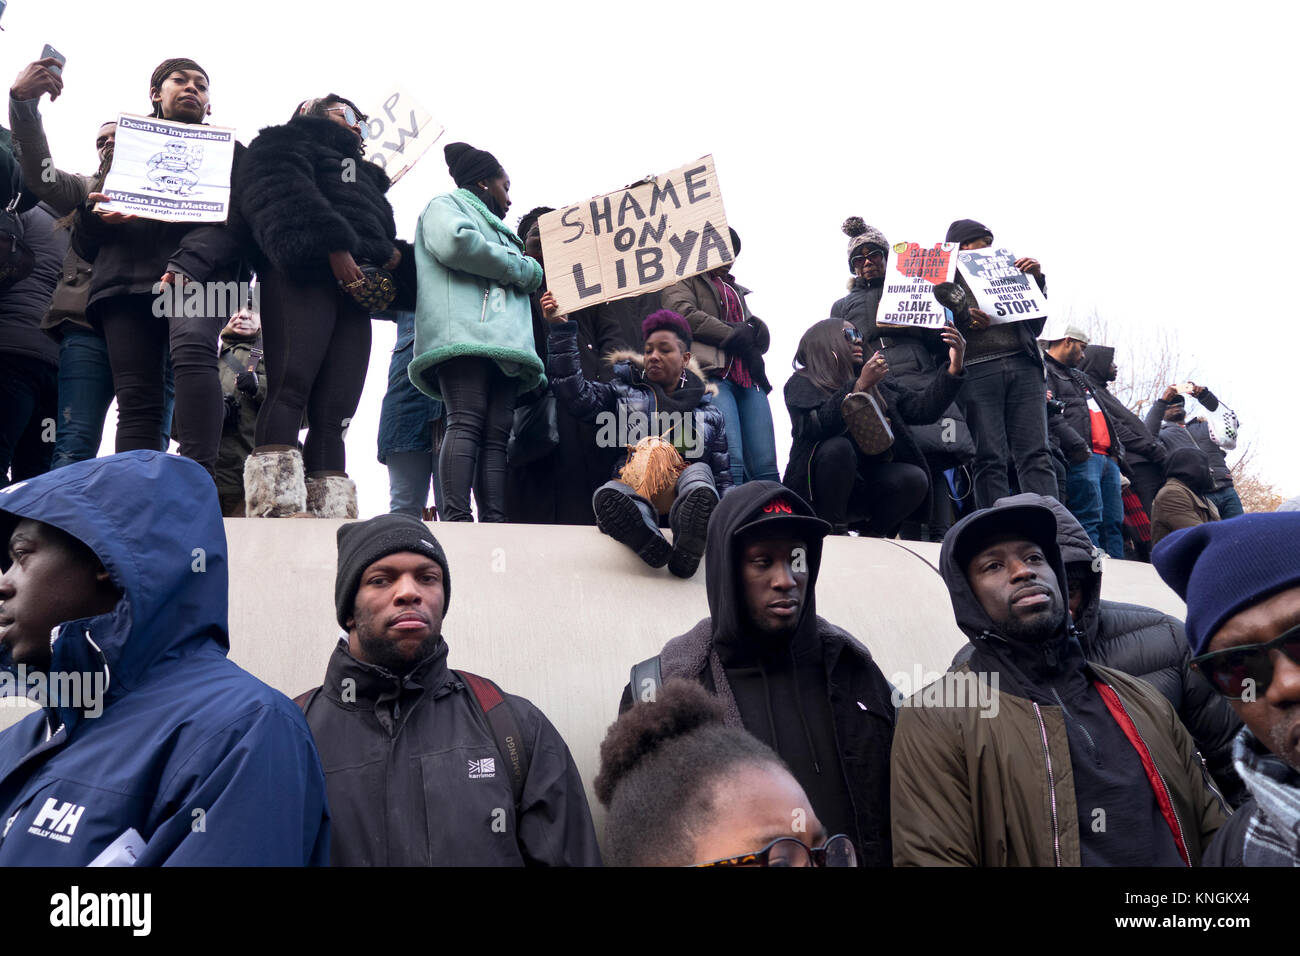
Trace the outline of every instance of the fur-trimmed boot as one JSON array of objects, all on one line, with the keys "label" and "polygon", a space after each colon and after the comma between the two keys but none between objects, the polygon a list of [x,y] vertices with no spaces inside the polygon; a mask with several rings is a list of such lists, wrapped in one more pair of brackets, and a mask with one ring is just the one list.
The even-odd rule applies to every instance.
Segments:
[{"label": "fur-trimmed boot", "polygon": [[245,514],[249,517],[290,517],[305,510],[307,497],[301,453],[296,449],[256,451],[249,455],[244,464],[244,482],[246,506]]},{"label": "fur-trimmed boot", "polygon": [[355,483],[345,475],[327,475],[319,477],[307,477],[306,482],[307,509],[315,516],[322,518],[343,518],[354,519],[358,517],[357,493]]},{"label": "fur-trimmed boot", "polygon": [[[669,520],[673,535],[673,547],[668,563],[669,571],[677,577],[688,578],[694,576],[704,552],[709,519],[719,499],[711,472],[701,475],[696,472],[696,466],[692,465],[683,474],[678,483],[677,496],[670,511]],[[701,466],[706,472],[708,466]]]}]

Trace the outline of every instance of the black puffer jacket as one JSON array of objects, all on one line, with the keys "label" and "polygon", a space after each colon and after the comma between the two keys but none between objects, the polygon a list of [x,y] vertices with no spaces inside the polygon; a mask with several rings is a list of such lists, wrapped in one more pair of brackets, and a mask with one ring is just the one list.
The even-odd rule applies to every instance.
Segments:
[{"label": "black puffer jacket", "polygon": [[[583,375],[578,347],[578,325],[571,320],[551,327],[547,373],[554,394],[580,421],[593,421],[601,412],[612,413],[618,423],[620,406],[625,407],[626,422],[642,421],[653,422],[655,413],[674,411],[661,397],[661,390],[644,379],[641,356],[631,352],[616,353],[609,357],[613,364],[613,374],[610,382],[591,381]],[[720,497],[733,486],[723,415],[713,400],[718,386],[705,383],[692,358],[687,387],[674,391],[673,397],[698,394],[698,403],[694,406],[695,448],[698,454],[685,453],[686,461],[703,460],[709,464]],[[625,462],[625,456],[618,456],[615,478]]]},{"label": "black puffer jacket", "polygon": [[1114,359],[1114,349],[1106,346],[1088,345],[1079,369],[1087,378],[1099,403],[1105,410],[1115,431],[1124,445],[1123,463],[1128,465],[1143,464],[1153,464],[1163,466],[1167,456],[1166,448],[1150,434],[1143,421],[1107,389],[1110,367]]},{"label": "black puffer jacket", "polygon": [[[849,382],[830,394],[823,390],[799,371],[786,380],[784,394],[791,421],[792,444],[783,484],[807,500],[811,500],[809,481],[810,462],[818,444],[824,440],[847,433],[840,409],[843,399],[853,390],[854,382]],[[893,461],[912,464],[929,473],[924,455],[908,426],[929,424],[937,421],[951,403],[964,380],[964,376],[951,376],[946,369],[934,371],[925,382],[910,384],[895,382],[892,366],[890,373],[878,387],[886,402],[886,411],[895,439],[891,449]],[[928,489],[926,498],[916,513],[928,513],[933,489]]]},{"label": "black puffer jacket", "polygon": [[18,215],[23,240],[28,244],[35,258],[33,272],[0,294],[0,352],[22,355],[53,365],[58,365],[59,343],[39,326],[60,276],[62,261],[67,250],[68,230],[53,228],[54,212],[43,204]]},{"label": "black puffer jacket", "polygon": [[1189,667],[1190,651],[1181,620],[1149,607],[1101,600],[1101,570],[1092,570],[1097,552],[1077,519],[1058,501],[1028,494],[998,500],[997,505],[1031,503],[1050,505],[1057,516],[1058,540],[1065,565],[1088,564],[1087,587],[1076,626],[1086,659],[1146,680],[1170,701],[1195,742],[1224,797],[1234,808],[1249,796],[1232,765],[1232,741],[1242,725],[1226,700],[1216,693],[1200,673]]},{"label": "black puffer jacket", "polygon": [[386,172],[362,157],[360,140],[349,130],[325,118],[298,116],[280,126],[266,127],[250,145],[236,182],[239,208],[251,231],[256,265],[261,269],[268,263],[298,281],[331,281],[327,258],[331,252],[348,251],[356,261],[381,266],[391,258],[396,234],[393,211],[385,195],[390,185]]},{"label": "black puffer jacket", "polygon": [[[94,323],[97,303],[107,298],[126,295],[151,294],[164,272],[175,272],[198,282],[234,280],[242,273],[245,228],[239,215],[237,194],[232,194],[231,215],[224,224],[169,222],[140,218],[117,224],[108,224],[84,204],[79,208],[72,236],[73,247],[79,256],[93,264],[86,316]],[[246,149],[236,142],[231,184],[237,183]]]}]

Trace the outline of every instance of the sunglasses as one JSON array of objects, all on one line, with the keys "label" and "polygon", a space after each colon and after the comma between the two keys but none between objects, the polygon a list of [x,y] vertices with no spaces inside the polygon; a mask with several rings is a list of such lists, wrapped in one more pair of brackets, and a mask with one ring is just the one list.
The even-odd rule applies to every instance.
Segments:
[{"label": "sunglasses", "polygon": [[857,867],[856,851],[850,838],[842,833],[829,838],[821,848],[811,848],[795,837],[780,837],[756,852],[700,864],[699,867],[729,866],[764,867]]},{"label": "sunglasses", "polygon": [[852,345],[861,345],[864,340],[863,336],[860,331],[855,328],[842,328],[843,337]]},{"label": "sunglasses", "polygon": [[1274,674],[1271,651],[1278,650],[1294,663],[1300,664],[1300,625],[1266,643],[1238,646],[1197,656],[1189,662],[1204,675],[1218,693],[1231,700],[1254,701],[1266,692]]},{"label": "sunglasses", "polygon": [[355,110],[352,107],[345,105],[327,108],[326,112],[341,112],[345,121],[349,126],[355,126],[359,125],[360,118]]},{"label": "sunglasses", "polygon": [[863,263],[869,262],[873,264],[879,264],[884,260],[885,254],[879,250],[872,250],[864,254],[860,254],[852,257],[850,261],[851,268],[858,269]]}]

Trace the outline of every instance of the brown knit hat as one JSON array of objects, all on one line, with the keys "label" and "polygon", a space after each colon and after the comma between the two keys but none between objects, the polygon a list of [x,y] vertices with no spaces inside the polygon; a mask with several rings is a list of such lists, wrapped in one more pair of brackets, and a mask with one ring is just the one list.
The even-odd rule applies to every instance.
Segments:
[{"label": "brown knit hat", "polygon": [[[170,74],[178,70],[194,70],[203,73],[204,77],[210,79],[209,75],[198,63],[191,59],[182,57],[164,60],[153,72],[150,82],[150,95],[155,89],[160,89],[161,85]],[[161,117],[161,105],[157,103],[151,103],[153,116]]]},{"label": "brown knit hat", "polygon": [[887,239],[879,229],[866,224],[862,218],[857,216],[851,216],[842,223],[842,231],[849,236],[848,253],[848,258],[850,262],[850,272],[854,271],[851,262],[858,249],[867,245],[876,246],[888,256],[889,246]]}]

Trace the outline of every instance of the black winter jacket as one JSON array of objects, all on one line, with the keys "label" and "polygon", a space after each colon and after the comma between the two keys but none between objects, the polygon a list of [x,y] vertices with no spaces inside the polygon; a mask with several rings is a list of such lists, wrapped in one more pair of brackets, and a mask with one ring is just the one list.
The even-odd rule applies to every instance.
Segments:
[{"label": "black winter jacket", "polygon": [[[785,490],[771,481],[751,481],[737,487],[714,511],[706,544],[705,581],[710,615],[686,633],[667,642],[660,656],[662,678],[684,677],[698,682],[721,700],[727,725],[742,727],[777,750],[808,793],[828,792],[827,782],[802,779],[797,768],[809,764],[807,750],[815,739],[832,741],[836,754],[821,763],[820,774],[831,774],[836,763],[842,776],[833,783],[846,791],[852,806],[852,836],[863,866],[891,866],[889,791],[890,754],[896,717],[889,684],[867,648],[848,633],[816,615],[815,588],[823,551],[820,537],[807,542],[808,581],[796,633],[765,639],[749,623],[735,560],[735,531],[750,521],[761,506]],[[730,676],[735,666],[763,666],[765,684],[778,685],[780,669],[792,666],[791,648],[809,642],[819,647],[827,695],[824,702],[785,698],[768,702],[767,716],[744,720]],[[772,714],[802,711],[807,722],[826,712],[828,702],[831,727],[815,727],[787,735],[801,741],[793,746],[804,753],[790,753],[773,740]],[[630,686],[625,686],[619,712],[629,710],[633,700]],[[791,503],[798,515],[812,515],[811,509],[800,499]]]},{"label": "black winter jacket", "polygon": [[0,352],[26,356],[53,365],[58,365],[59,349],[57,341],[41,328],[41,322],[61,273],[61,268],[68,244],[68,230],[54,228],[54,211],[42,204],[18,215],[23,239],[30,247],[35,259],[33,270],[30,274],[0,294]]},{"label": "black winter jacket", "polygon": [[[1232,475],[1227,465],[1225,449],[1215,441],[1205,420],[1198,418],[1180,425],[1162,421],[1168,405],[1163,399],[1157,398],[1152,404],[1145,421],[1148,432],[1157,438],[1169,454],[1181,447],[1197,447],[1209,457],[1215,491],[1234,485]],[[1217,411],[1220,403],[1216,396],[1206,389],[1197,400],[1210,412]]]},{"label": "black winter jacket", "polygon": [[[331,820],[330,863],[339,866],[599,866],[599,852],[583,785],[565,742],[540,710],[522,697],[504,695],[519,726],[530,762],[519,808],[515,806],[509,779],[489,724],[467,684],[446,665],[448,646],[444,641],[404,679],[353,658],[341,639],[329,662],[324,683],[304,711],[324,767]],[[493,827],[505,809],[504,831]]]},{"label": "black winter jacket", "polygon": [[[826,393],[799,371],[786,381],[784,394],[791,421],[792,445],[783,483],[806,500],[811,500],[809,469],[812,457],[820,441],[847,433],[840,409],[841,402],[853,390],[854,382],[849,382],[832,393]],[[909,427],[936,422],[949,406],[965,377],[949,375],[946,368],[932,372],[926,381],[909,384],[895,381],[892,366],[890,374],[877,386],[886,403],[886,411],[895,440],[891,449],[893,461],[913,464],[929,474],[926,460]],[[929,490],[917,513],[928,513],[933,488]]]},{"label": "black winter jacket", "polygon": [[[73,247],[78,255],[93,265],[86,316],[94,323],[97,303],[111,297],[153,293],[164,272],[178,273],[198,282],[235,280],[242,272],[245,227],[238,215],[238,193],[232,190],[231,213],[225,223],[177,223],[140,218],[117,224],[106,223],[85,204],[79,208],[72,238]],[[246,149],[236,142],[231,182],[237,184]]]},{"label": "black winter jacket", "polygon": [[[643,377],[641,356],[631,352],[616,353],[610,358],[613,363],[613,376],[609,382],[592,381],[583,376],[578,348],[578,325],[572,320],[550,327],[547,377],[557,398],[581,421],[592,421],[602,412],[618,414],[620,405],[625,407],[628,421],[644,416],[653,423],[655,413],[669,410],[658,406],[657,392]],[[699,454],[695,459],[686,454],[687,465],[696,459],[709,463],[720,496],[733,486],[723,416],[713,399],[718,386],[705,383],[696,366],[686,373],[695,386],[703,389],[699,404],[693,409]],[[616,478],[626,460],[625,456],[619,456],[614,472]]]},{"label": "black winter jacket", "polygon": [[[1083,373],[1076,369],[1068,368],[1044,351],[1043,358],[1047,379],[1047,389],[1053,393],[1053,397],[1066,403],[1062,414],[1049,416],[1049,431],[1069,462],[1074,463],[1085,461],[1092,452],[1091,419],[1088,401],[1092,387]],[[1098,404],[1105,418],[1110,438],[1110,456],[1118,459],[1122,457],[1124,448],[1107,407],[1098,400]]]},{"label": "black winter jacket", "polygon": [[350,130],[320,117],[296,116],[286,124],[264,128],[250,145],[236,184],[240,212],[248,223],[254,245],[254,263],[262,270],[269,263],[298,282],[333,281],[327,260],[331,252],[348,251],[357,262],[381,266],[392,256],[396,233],[393,211],[385,195],[390,185],[386,172],[363,158],[360,141]]},{"label": "black winter jacket", "polygon": [[1123,465],[1152,464],[1163,467],[1168,453],[1163,445],[1150,434],[1143,421],[1108,390],[1107,381],[1115,350],[1111,347],[1088,345],[1079,369],[1086,377],[1099,403],[1109,417],[1110,422],[1123,445]]},{"label": "black winter jacket", "polygon": [[1232,764],[1232,742],[1242,724],[1226,700],[1216,692],[1199,672],[1189,667],[1190,649],[1181,620],[1149,607],[1101,600],[1102,571],[1092,570],[1097,552],[1080,523],[1061,502],[1032,495],[1021,495],[999,500],[997,504],[1029,502],[1050,505],[1057,516],[1058,540],[1066,565],[1087,563],[1086,588],[1078,620],[1074,621],[1086,660],[1147,680],[1171,703],[1194,740],[1224,798],[1234,807],[1249,797]]}]

